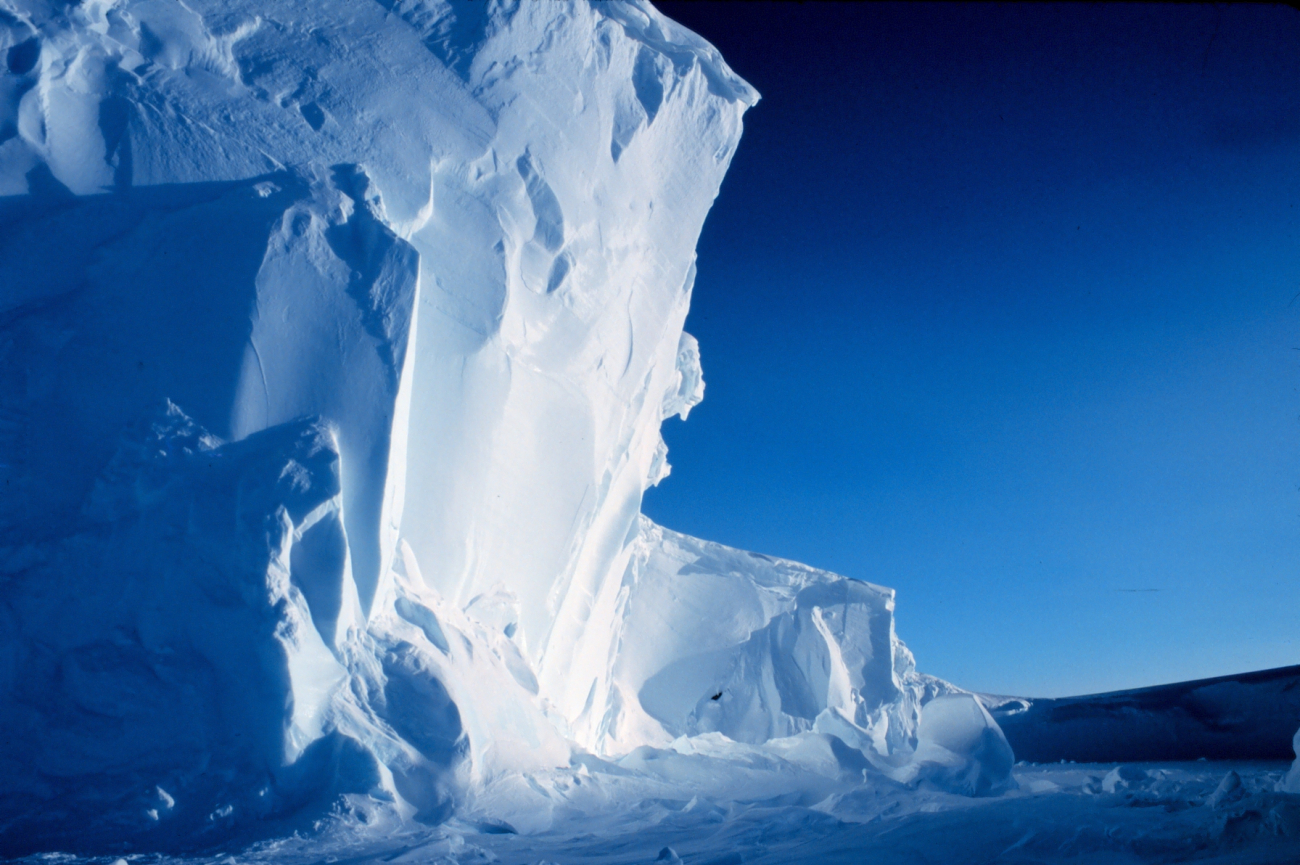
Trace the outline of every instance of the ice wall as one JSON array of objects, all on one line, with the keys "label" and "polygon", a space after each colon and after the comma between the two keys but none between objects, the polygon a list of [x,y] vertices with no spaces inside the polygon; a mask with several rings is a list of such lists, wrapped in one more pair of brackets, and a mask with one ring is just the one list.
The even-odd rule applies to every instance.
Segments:
[{"label": "ice wall", "polygon": [[[137,822],[169,819],[176,838],[243,812],[280,813],[299,792],[285,777],[318,742],[341,742],[319,771],[347,778],[348,748],[358,749],[359,779],[429,817],[454,798],[457,776],[569,759],[543,709],[562,727],[573,706],[537,695],[563,678],[599,587],[622,553],[645,486],[667,472],[657,427],[665,412],[687,412],[701,388],[692,340],[680,332],[691,290],[694,242],[740,135],[740,114],[757,98],[708,45],[643,4],[412,2],[49,2],[0,2],[0,355],[0,558],[5,616],[0,704],[23,733],[0,747],[13,788],[81,814],[115,814],[85,777],[116,777],[126,787],[169,789],[162,811],[143,800],[113,800]],[[453,746],[423,757],[416,707],[393,716],[384,683],[405,680],[428,699],[452,706],[431,726]],[[220,681],[248,666],[248,738],[230,750],[231,719],[199,720],[233,698]],[[82,716],[106,712],[119,738],[151,710],[159,716],[122,754],[159,742],[158,760],[114,761],[112,738]],[[166,674],[173,653],[217,671],[192,706],[174,693],[195,670]],[[231,789],[270,791],[259,807],[196,781],[202,763],[224,767]],[[274,443],[309,428],[324,469]],[[233,467],[247,449],[268,451],[249,478]],[[117,599],[92,628],[85,598]],[[225,478],[210,496],[192,491],[208,468]],[[329,489],[303,513],[283,497]],[[398,632],[406,646],[392,662],[382,640]],[[135,688],[136,673],[171,682],[157,690]],[[174,738],[193,759],[161,756]],[[425,761],[426,784],[410,781],[416,757]],[[213,611],[249,605],[246,622]]]},{"label": "ice wall", "polygon": [[[435,165],[431,178],[433,211],[411,240],[422,252],[423,291],[416,356],[407,505],[402,528],[431,585],[463,605],[485,591],[506,590],[518,599],[522,645],[560,712],[571,718],[582,710],[586,693],[571,693],[568,674],[583,633],[607,623],[590,621],[593,606],[633,530],[644,488],[664,473],[659,423],[666,413],[686,412],[699,387],[698,363],[682,330],[694,276],[694,243],[740,136],[742,111],[758,97],[708,45],[645,6],[614,4],[575,7],[523,4],[516,15],[498,18],[494,37],[452,63],[491,120],[479,158]],[[400,13],[433,39],[443,25],[402,6]]]},{"label": "ice wall", "polygon": [[[412,398],[407,465],[402,440],[391,440],[394,477],[385,475],[380,431],[341,435],[353,546],[358,583],[366,606],[395,549],[395,524],[404,490],[410,499],[401,526],[432,584],[462,603],[501,582],[519,597],[530,655],[546,670],[562,668],[585,616],[583,606],[630,528],[660,444],[657,429],[663,394],[674,386],[681,325],[689,302],[694,242],[739,138],[741,113],[758,97],[706,43],[641,4],[503,4],[428,2],[222,3],[97,3],[71,7],[13,1],[4,48],[11,53],[0,190],[21,199],[128,197],[202,195],[211,183],[244,183],[276,173],[338,188],[343,201],[319,201],[314,215],[280,212],[281,257],[262,261],[266,232],[240,214],[223,221],[237,237],[226,250],[206,235],[176,274],[162,261],[139,262],[152,280],[192,284],[194,294],[212,295],[219,258],[240,269],[246,288],[223,312],[233,328],[220,338],[237,357],[211,360],[224,394],[179,394],[171,381],[156,386],[219,434],[241,435],[300,412],[358,415],[359,405],[327,405],[310,389],[332,390],[326,370],[309,369],[317,384],[300,381],[328,327],[267,352],[272,333],[318,320],[300,280],[334,279],[361,304],[362,332],[397,343],[366,362],[402,379],[415,271],[421,284],[412,369],[422,386],[392,403],[386,428]],[[88,258],[121,233],[61,224]],[[74,260],[61,287],[23,289],[24,304],[55,295],[82,278]],[[57,234],[35,226],[13,241],[32,263],[49,259],[30,250],[30,237]],[[254,313],[261,324],[251,335],[237,332]],[[155,238],[153,249],[180,250],[174,239]],[[93,459],[74,468],[83,487]]]},{"label": "ice wall", "polygon": [[[923,703],[952,688],[917,675],[893,633],[890,591],[676,535],[639,518],[642,493],[669,473],[660,421],[688,413],[704,392],[697,343],[682,330],[694,279],[694,245],[756,96],[708,44],[640,2],[490,3],[467,0],[96,0],[71,6],[47,0],[0,1],[0,478],[0,719],[13,734],[0,739],[0,853],[40,848],[40,838],[175,848],[305,825],[343,801],[388,807],[403,818],[437,822],[494,776],[568,764],[585,750],[613,756],[683,737],[720,734],[755,746],[796,735],[838,736],[901,779],[927,725]],[[934,740],[986,742],[982,718],[968,719]],[[970,768],[963,753],[933,764]]]}]

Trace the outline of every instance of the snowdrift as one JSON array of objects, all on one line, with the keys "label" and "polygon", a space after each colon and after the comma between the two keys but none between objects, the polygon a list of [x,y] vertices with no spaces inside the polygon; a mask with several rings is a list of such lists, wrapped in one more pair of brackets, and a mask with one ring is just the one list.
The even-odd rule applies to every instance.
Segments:
[{"label": "snowdrift", "polygon": [[349,812],[432,824],[489,801],[486,789],[529,773],[604,765],[637,775],[686,759],[678,781],[703,784],[711,761],[752,766],[774,797],[794,785],[823,797],[850,783],[926,784],[979,796],[1009,787],[1012,751],[976,698],[919,673],[894,631],[891,590],[671,533],[639,516],[642,493],[669,473],[659,424],[686,415],[704,394],[698,347],[682,328],[692,292],[694,245],[757,94],[703,41],[642,3],[486,3],[427,0],[222,1],[106,0],[71,6],[40,0],[0,0],[0,477],[0,778],[0,851],[194,848],[310,828]]}]

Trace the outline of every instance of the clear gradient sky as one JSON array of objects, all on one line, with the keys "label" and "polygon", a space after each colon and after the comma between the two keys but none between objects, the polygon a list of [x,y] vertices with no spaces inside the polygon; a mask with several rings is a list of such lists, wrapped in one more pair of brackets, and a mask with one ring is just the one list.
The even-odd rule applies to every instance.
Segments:
[{"label": "clear gradient sky", "polygon": [[699,338],[708,390],[688,421],[664,424],[674,473],[646,497],[645,513],[673,529],[896,587],[898,629],[924,670],[975,690],[1036,696],[1088,693],[1300,663],[1300,12],[1285,6],[710,4],[662,2],[658,8],[710,40],[762,94],[699,244],[699,273],[687,329]]}]

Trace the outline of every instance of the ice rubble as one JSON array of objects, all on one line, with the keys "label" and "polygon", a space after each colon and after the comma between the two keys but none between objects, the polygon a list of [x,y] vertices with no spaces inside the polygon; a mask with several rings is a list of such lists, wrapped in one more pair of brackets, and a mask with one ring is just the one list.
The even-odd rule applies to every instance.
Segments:
[{"label": "ice rubble", "polygon": [[487,4],[438,0],[190,0],[91,0],[72,7],[46,0],[0,0],[0,416],[0,716],[9,735],[0,740],[0,848],[135,844],[173,848],[307,826],[346,797],[434,823],[505,777],[621,761],[641,772],[655,754],[776,765],[993,793],[1010,783],[1010,750],[978,701],[916,671],[893,631],[893,592],[802,566],[724,548],[657,528],[638,515],[644,490],[668,474],[660,421],[687,413],[704,393],[697,344],[682,328],[692,291],[694,245],[757,94],[703,41],[641,2]]}]

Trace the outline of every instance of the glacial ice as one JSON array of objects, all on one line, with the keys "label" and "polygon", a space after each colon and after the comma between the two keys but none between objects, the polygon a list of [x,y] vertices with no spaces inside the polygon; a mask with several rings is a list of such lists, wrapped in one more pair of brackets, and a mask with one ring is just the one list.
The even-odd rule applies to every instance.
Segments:
[{"label": "glacial ice", "polygon": [[0,478],[0,778],[0,851],[188,849],[319,828],[325,817],[435,824],[469,814],[483,826],[545,824],[539,785],[600,776],[629,786],[576,807],[623,807],[647,790],[710,790],[714,799],[817,803],[877,785],[992,794],[1014,785],[1006,740],[976,698],[920,673],[894,631],[892,590],[683,536],[640,516],[642,494],[669,474],[660,422],[687,414],[704,394],[698,345],[682,328],[694,282],[694,245],[757,94],[703,41],[641,2],[484,4],[459,0],[87,0],[0,0]]}]

